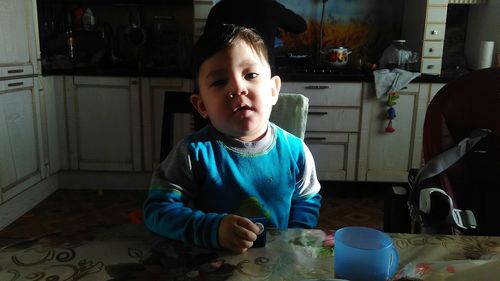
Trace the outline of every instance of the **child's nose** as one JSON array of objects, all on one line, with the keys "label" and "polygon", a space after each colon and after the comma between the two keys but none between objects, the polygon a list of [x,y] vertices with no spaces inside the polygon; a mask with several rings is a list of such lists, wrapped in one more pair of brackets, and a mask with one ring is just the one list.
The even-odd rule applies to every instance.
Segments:
[{"label": "child's nose", "polygon": [[229,94],[230,98],[233,98],[240,95],[246,95],[248,92],[245,81],[242,79],[232,79],[232,81],[230,84]]}]

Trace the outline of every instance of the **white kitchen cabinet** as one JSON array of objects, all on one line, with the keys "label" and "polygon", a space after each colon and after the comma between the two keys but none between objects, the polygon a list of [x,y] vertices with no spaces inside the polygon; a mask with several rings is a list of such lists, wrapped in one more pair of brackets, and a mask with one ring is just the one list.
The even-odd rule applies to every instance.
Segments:
[{"label": "white kitchen cabinet", "polygon": [[446,27],[446,23],[448,4],[448,0],[406,0],[403,18],[402,32],[402,36],[407,42],[407,46],[412,50],[417,52],[421,57],[420,61],[419,72],[426,74],[437,75],[441,74],[442,59]]},{"label": "white kitchen cabinet", "polygon": [[358,166],[358,181],[407,182],[407,173],[410,168],[421,168],[423,125],[429,97],[430,83],[410,83],[405,90],[399,91],[400,97],[396,100],[397,104],[394,107],[396,111],[396,118],[392,121],[396,132],[390,133],[384,132],[389,120],[386,117],[387,99],[386,95],[380,99],[376,99],[374,83],[365,83],[363,94],[363,105],[361,125],[360,144]]},{"label": "white kitchen cabinet", "polygon": [[309,98],[309,113],[306,128],[305,141],[312,153],[315,160],[318,177],[322,180],[355,181],[356,165],[362,94],[362,83],[349,83],[341,82],[337,83],[313,82],[285,82],[282,86],[281,92],[303,94]]},{"label": "white kitchen cabinet", "polygon": [[[141,78],[141,85],[143,112],[143,133],[145,171],[151,171],[158,165],[160,157],[160,150],[164,101],[164,96],[166,92],[192,92],[192,83],[190,79],[176,78]],[[178,141],[184,136],[193,131],[193,118],[188,114],[177,114],[174,117],[174,143]]]},{"label": "white kitchen cabinet", "polygon": [[69,146],[68,150],[69,168],[73,170],[128,171],[138,171],[142,170],[141,122],[140,87],[138,78],[114,77],[65,76],[65,85],[68,139]]},{"label": "white kitchen cabinet", "polygon": [[193,31],[194,37],[193,39],[195,43],[198,39],[203,33],[206,21],[208,17],[210,10],[214,4],[214,1],[208,0],[194,0],[193,3],[193,22],[194,30]]},{"label": "white kitchen cabinet", "polygon": [[30,64],[32,61],[30,50],[30,45],[35,42],[30,40],[31,32],[29,22],[31,21],[30,16],[32,12],[31,4],[31,0],[2,0],[0,3],[0,36],[1,40],[0,57],[0,64]]},{"label": "white kitchen cabinet", "polygon": [[40,76],[38,80],[40,84],[41,117],[43,132],[45,157],[45,161],[49,174],[52,175],[56,174],[60,169],[68,169],[68,159],[66,135],[67,131],[67,125],[65,116],[64,85],[64,76]]},{"label": "white kitchen cabinet", "polygon": [[0,180],[1,202],[4,202],[30,187],[46,176],[43,151],[42,135],[40,117],[40,105],[37,85],[32,77],[0,81]]}]

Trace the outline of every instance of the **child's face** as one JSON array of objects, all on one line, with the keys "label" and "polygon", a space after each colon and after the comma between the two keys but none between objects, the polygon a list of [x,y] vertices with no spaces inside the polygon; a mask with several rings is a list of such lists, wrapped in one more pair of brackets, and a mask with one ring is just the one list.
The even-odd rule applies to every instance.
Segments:
[{"label": "child's face", "polygon": [[251,141],[259,139],[266,131],[272,107],[277,101],[282,80],[277,76],[271,77],[270,68],[267,62],[262,58],[248,45],[241,40],[233,46],[220,51],[202,63],[199,73],[199,95],[195,94],[191,97],[191,101],[200,114],[205,118],[209,118],[213,126],[220,132],[240,139],[244,141]]}]

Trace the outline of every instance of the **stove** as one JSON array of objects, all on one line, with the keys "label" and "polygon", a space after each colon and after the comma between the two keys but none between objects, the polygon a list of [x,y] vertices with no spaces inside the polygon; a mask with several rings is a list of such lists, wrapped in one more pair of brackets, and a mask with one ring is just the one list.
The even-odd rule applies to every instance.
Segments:
[{"label": "stove", "polygon": [[277,70],[278,75],[302,75],[306,76],[315,75],[322,76],[326,75],[328,76],[351,77],[363,77],[367,75],[371,75],[371,72],[355,69],[348,66],[344,67],[335,67],[327,65],[315,66],[283,66],[278,65]]}]

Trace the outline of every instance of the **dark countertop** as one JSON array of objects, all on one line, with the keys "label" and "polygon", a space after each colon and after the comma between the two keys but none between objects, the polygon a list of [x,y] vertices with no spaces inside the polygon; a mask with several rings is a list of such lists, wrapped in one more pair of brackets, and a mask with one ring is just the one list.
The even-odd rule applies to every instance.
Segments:
[{"label": "dark countertop", "polygon": [[[190,79],[191,75],[186,71],[179,71],[164,69],[141,69],[129,67],[128,68],[120,67],[89,67],[87,68],[59,69],[43,70],[42,75],[46,76],[59,75],[103,76],[134,77],[142,77],[185,78]],[[373,82],[373,76],[372,71],[350,70],[345,71],[336,71],[333,73],[318,71],[310,72],[286,72],[278,73],[283,82]],[[413,82],[422,83],[446,83],[453,80],[467,72],[451,72],[443,71],[442,75],[422,75],[416,78]]]}]

